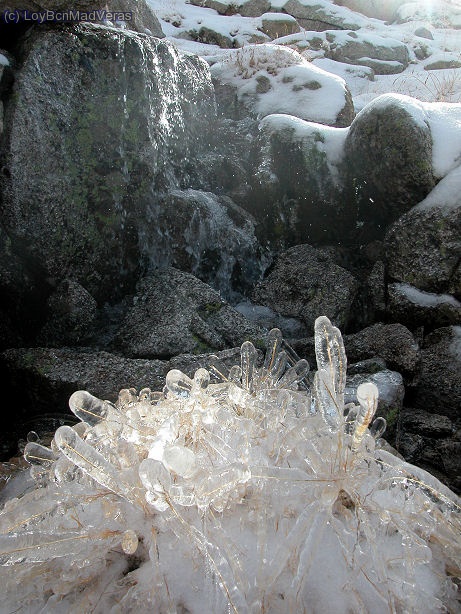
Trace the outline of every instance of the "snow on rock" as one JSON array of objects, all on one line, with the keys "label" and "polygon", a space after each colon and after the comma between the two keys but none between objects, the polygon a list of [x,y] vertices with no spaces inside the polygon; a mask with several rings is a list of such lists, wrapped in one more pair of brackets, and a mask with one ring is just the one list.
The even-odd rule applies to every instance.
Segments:
[{"label": "snow on rock", "polygon": [[311,64],[297,52],[291,49],[270,44],[263,44],[237,50],[229,53],[223,60],[212,65],[210,70],[213,78],[218,81],[233,86],[240,101],[244,103],[251,113],[261,118],[272,113],[282,113],[295,116],[310,121],[331,125],[337,124],[340,117],[346,110],[350,111],[352,106],[344,79],[330,74]]},{"label": "snow on rock", "polygon": [[452,296],[448,294],[438,294],[422,291],[407,283],[390,283],[387,288],[388,296],[388,311],[396,321],[405,323],[411,326],[425,326],[427,331],[439,327],[461,323],[461,303]]},{"label": "snow on rock", "polygon": [[333,179],[338,181],[338,166],[344,158],[344,144],[348,132],[348,128],[338,128],[305,121],[293,116],[281,114],[272,114],[265,117],[260,124],[261,129],[271,134],[289,133],[291,140],[301,143],[306,152],[310,151],[314,148],[321,156],[324,155],[326,163]]},{"label": "snow on rock", "polygon": [[266,13],[261,16],[261,30],[272,39],[278,38],[285,35],[289,35],[300,31],[300,27],[294,17],[283,13]]},{"label": "snow on rock", "polygon": [[[328,53],[332,60],[343,61],[353,64],[363,64],[368,65],[367,60],[377,60],[388,63],[395,62],[399,64],[391,65],[395,72],[401,72],[408,64],[410,58],[408,47],[400,41],[389,37],[385,37],[372,33],[366,32],[362,33],[331,30],[326,33],[326,37],[330,44],[330,49]],[[373,68],[379,75],[379,62]]]}]

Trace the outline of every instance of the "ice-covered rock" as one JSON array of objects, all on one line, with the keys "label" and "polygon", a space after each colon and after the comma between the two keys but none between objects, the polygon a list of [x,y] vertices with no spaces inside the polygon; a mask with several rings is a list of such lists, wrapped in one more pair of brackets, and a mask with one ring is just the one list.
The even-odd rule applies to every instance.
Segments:
[{"label": "ice-covered rock", "polygon": [[72,394],[68,404],[80,423],[58,428],[49,448],[32,436],[23,450],[34,485],[21,484],[16,497],[6,501],[0,515],[0,576],[4,609],[25,608],[30,614],[96,607],[103,612],[180,609],[196,614],[207,608],[217,613],[259,611],[281,614],[310,609],[343,613],[360,610],[380,614],[399,609],[427,614],[457,606],[460,549],[459,498],[434,477],[390,452],[381,437],[387,424],[382,417],[375,418],[379,397],[377,385],[362,381],[346,406],[346,358],[340,332],[323,316],[315,324],[316,371],[311,389],[307,385],[308,363],[291,359],[278,329],[269,332],[266,353],[261,363],[251,342],[242,343],[240,361],[229,370],[216,359],[190,377],[178,370],[168,372],[164,392],[121,390],[115,405],[81,390]]},{"label": "ice-covered rock", "polygon": [[132,283],[140,267],[139,232],[146,224],[146,209],[154,191],[179,186],[181,179],[190,182],[194,171],[188,162],[192,151],[198,156],[211,118],[215,117],[213,91],[207,65],[197,57],[180,53],[168,42],[129,31],[89,24],[83,24],[69,28],[34,29],[28,37],[21,64],[15,74],[14,90],[2,95],[8,110],[8,120],[3,137],[0,185],[3,226],[24,263],[33,262],[45,286],[50,278],[57,283],[67,276],[82,284],[100,302]]}]

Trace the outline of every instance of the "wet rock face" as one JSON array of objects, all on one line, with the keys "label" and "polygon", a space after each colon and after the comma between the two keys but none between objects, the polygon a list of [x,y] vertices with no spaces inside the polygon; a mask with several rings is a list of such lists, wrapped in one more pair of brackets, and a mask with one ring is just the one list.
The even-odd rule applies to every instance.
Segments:
[{"label": "wet rock face", "polygon": [[141,248],[143,255],[151,266],[171,266],[191,273],[220,291],[228,298],[237,292],[245,291],[252,287],[262,274],[264,262],[268,257],[262,249],[255,236],[255,223],[250,214],[239,207],[229,198],[203,191],[188,189],[190,190],[173,190],[167,194],[162,195],[151,204],[147,212],[150,222],[141,236]]},{"label": "wet rock face", "polygon": [[13,90],[6,104],[1,177],[2,217],[6,233],[15,244],[23,244],[22,259],[32,259],[44,270],[44,278],[61,279],[64,273],[79,282],[99,301],[130,284],[139,267],[138,231],[145,223],[145,210],[155,191],[177,186],[183,181],[189,182],[194,172],[190,162],[190,153],[199,151],[205,128],[215,113],[211,82],[206,65],[196,57],[179,54],[168,42],[98,26],[85,26],[33,31],[25,43]]}]

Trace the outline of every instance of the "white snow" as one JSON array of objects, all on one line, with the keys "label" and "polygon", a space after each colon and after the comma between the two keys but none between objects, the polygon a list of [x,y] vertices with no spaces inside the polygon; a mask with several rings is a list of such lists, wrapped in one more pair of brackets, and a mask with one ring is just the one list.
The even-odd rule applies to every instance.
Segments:
[{"label": "white snow", "polygon": [[9,66],[10,64],[10,63],[6,56],[0,53],[0,66]]},{"label": "white snow", "polygon": [[409,284],[405,283],[395,283],[394,285],[398,292],[405,296],[412,304],[424,307],[436,307],[443,304],[449,304],[455,307],[461,308],[461,303],[452,296],[447,294],[436,294],[420,290]]},{"label": "white snow", "polygon": [[444,177],[450,171],[461,164],[461,104],[435,103],[426,103],[424,106],[428,123],[431,131],[433,142],[433,164],[434,172],[437,177]]},{"label": "white snow", "polygon": [[461,203],[461,166],[458,166],[447,174],[436,186],[424,200],[416,206],[419,209],[428,209],[436,207],[443,209],[447,211],[454,209],[459,208]]},{"label": "white snow", "polygon": [[328,124],[334,124],[338,115],[345,105],[346,87],[343,79],[329,73],[310,63],[298,53],[291,49],[270,44],[263,44],[238,50],[227,54],[224,60],[211,66],[211,73],[213,77],[236,87],[238,98],[253,108],[257,116],[262,117],[275,113],[283,113],[311,121]]}]

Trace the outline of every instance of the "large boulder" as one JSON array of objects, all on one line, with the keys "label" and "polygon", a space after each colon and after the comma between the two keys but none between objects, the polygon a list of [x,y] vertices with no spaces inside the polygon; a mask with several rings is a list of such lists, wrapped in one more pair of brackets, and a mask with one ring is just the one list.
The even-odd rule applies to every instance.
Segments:
[{"label": "large boulder", "polygon": [[351,126],[345,144],[345,180],[351,192],[350,200],[352,209],[357,208],[357,225],[365,237],[382,237],[387,226],[427,196],[435,184],[432,162],[432,137],[424,110],[419,102],[409,97],[396,94],[385,94],[375,99],[358,114]]},{"label": "large boulder", "polygon": [[461,420],[461,326],[450,326],[438,329],[425,338],[421,354],[421,367],[420,380],[415,392],[413,402],[414,406],[427,411],[444,415],[456,421]]},{"label": "large boulder", "polygon": [[116,340],[117,348],[122,349],[125,355],[132,357],[151,357],[166,358],[183,353],[198,354],[237,346],[249,338],[259,345],[264,343],[264,331],[250,322],[242,315],[222,300],[220,294],[190,274],[182,272],[171,267],[157,272],[139,281],[136,295],[120,327]]},{"label": "large boulder", "polygon": [[459,188],[461,184],[461,166],[449,173],[428,196],[425,200],[401,217],[390,229],[386,237],[385,246],[387,265],[387,273],[390,281],[404,282],[413,286],[420,290],[432,293],[453,295],[456,299],[461,300],[461,268],[460,264],[461,248],[461,194]]},{"label": "large boulder", "polygon": [[299,24],[306,30],[315,30],[320,31],[332,28],[340,30],[348,29],[357,30],[366,23],[366,19],[358,15],[347,9],[339,9],[330,2],[323,0],[318,0],[308,2],[301,0],[288,0],[282,3],[282,10],[296,18]]},{"label": "large boulder", "polygon": [[298,245],[282,253],[277,259],[273,269],[265,279],[256,287],[252,297],[255,302],[265,305],[283,315],[300,319],[306,325],[306,332],[310,333],[318,316],[325,315],[343,330],[347,326],[351,313],[351,307],[358,288],[358,283],[351,273],[336,264],[332,256],[328,251],[316,249],[309,245]]},{"label": "large boulder", "polygon": [[21,60],[13,89],[6,98],[5,125],[2,142],[0,189],[2,219],[7,237],[24,262],[31,262],[42,271],[42,282],[56,284],[66,276],[83,285],[98,302],[112,298],[134,284],[141,263],[139,235],[148,222],[146,211],[159,191],[179,186],[183,180],[191,185],[194,172],[191,153],[198,157],[211,118],[215,117],[213,91],[207,65],[197,57],[180,53],[168,42],[129,32],[89,24],[76,26],[33,29],[23,44]]}]

